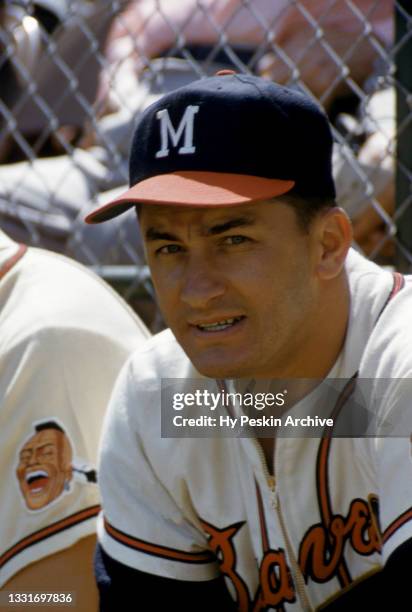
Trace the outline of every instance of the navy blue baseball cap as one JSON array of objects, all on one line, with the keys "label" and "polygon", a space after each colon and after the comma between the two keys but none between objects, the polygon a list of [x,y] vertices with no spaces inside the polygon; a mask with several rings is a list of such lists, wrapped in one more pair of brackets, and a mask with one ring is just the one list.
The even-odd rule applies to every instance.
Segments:
[{"label": "navy blue baseball cap", "polygon": [[218,75],[198,80],[167,94],[146,109],[139,120],[132,141],[129,170],[130,188],[114,200],[90,213],[86,218],[86,223],[98,223],[111,219],[138,204],[215,207],[236,205],[269,199],[292,191],[304,197],[335,199],[335,191],[331,163],[333,141],[327,117],[315,102],[307,96],[262,78],[222,70]]}]

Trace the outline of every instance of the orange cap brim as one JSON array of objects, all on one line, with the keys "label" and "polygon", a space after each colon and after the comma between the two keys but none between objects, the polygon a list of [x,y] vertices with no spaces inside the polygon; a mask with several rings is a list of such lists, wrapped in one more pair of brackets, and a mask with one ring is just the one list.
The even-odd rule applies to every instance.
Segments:
[{"label": "orange cap brim", "polygon": [[255,176],[225,173],[192,171],[181,171],[151,177],[136,184],[114,200],[89,213],[85,219],[86,223],[92,224],[106,221],[124,212],[137,204],[146,204],[195,207],[208,207],[233,206],[255,201],[263,200],[281,195],[291,190],[296,182],[289,180],[273,179]]}]

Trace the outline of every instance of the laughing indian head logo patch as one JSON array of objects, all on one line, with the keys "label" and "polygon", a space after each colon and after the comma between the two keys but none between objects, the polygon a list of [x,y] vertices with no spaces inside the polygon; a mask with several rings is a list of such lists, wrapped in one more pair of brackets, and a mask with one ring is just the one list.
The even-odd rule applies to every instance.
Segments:
[{"label": "laughing indian head logo patch", "polygon": [[28,510],[35,511],[45,508],[71,490],[74,473],[80,475],[80,481],[87,482],[96,482],[96,474],[94,470],[87,469],[83,463],[83,469],[75,467],[73,457],[73,446],[65,430],[55,419],[34,424],[32,434],[23,444],[19,450],[16,474],[20,491]]},{"label": "laughing indian head logo patch", "polygon": [[33,435],[24,443],[19,452],[19,461],[16,472],[20,489],[26,505],[29,510],[38,510],[47,506],[69,489],[73,474],[72,465],[73,452],[71,443],[63,428],[56,421],[46,421],[35,426]]}]

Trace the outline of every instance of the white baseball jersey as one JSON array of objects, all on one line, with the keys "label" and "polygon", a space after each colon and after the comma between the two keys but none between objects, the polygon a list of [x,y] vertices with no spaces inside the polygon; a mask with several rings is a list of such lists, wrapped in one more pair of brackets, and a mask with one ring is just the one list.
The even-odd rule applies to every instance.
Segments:
[{"label": "white baseball jersey", "polygon": [[[132,356],[117,382],[104,428],[100,475],[104,510],[98,521],[99,540],[107,554],[124,565],[156,575],[180,580],[207,581],[222,573],[239,610],[313,610],[380,569],[394,549],[412,536],[412,463],[410,438],[279,437],[276,441],[273,475],[269,475],[260,446],[255,438],[160,438],[160,378],[199,378],[170,331],[164,331]],[[383,398],[369,397],[377,417],[411,413],[411,399],[398,386],[399,379],[412,377],[412,327],[406,324],[412,312],[412,284],[408,278],[401,290],[403,278],[382,270],[351,250],[347,262],[351,298],[349,323],[344,347],[329,377],[350,379],[358,373],[359,377],[391,379]],[[336,414],[344,401],[336,404]]]},{"label": "white baseball jersey", "polygon": [[46,251],[19,246],[0,232],[0,429],[1,433],[0,524],[0,587],[26,565],[72,545],[81,538],[94,532],[99,503],[95,468],[98,443],[103,417],[115,379],[130,353],[148,337],[148,331],[133,312],[114,291],[86,269],[67,258]]}]

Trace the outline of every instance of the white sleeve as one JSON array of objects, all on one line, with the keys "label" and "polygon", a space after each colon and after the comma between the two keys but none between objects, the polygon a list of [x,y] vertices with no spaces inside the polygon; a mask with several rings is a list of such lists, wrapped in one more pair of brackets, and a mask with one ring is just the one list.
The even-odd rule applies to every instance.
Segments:
[{"label": "white sleeve", "polygon": [[412,423],[412,360],[411,356],[412,336],[412,328],[410,321],[412,302],[412,277],[405,277],[405,286],[388,304],[376,325],[364,354],[359,377],[368,379],[372,386],[371,403],[377,426],[376,433],[379,437],[373,441],[378,492],[379,515],[382,538],[382,554],[385,562],[398,546],[412,537],[412,458],[411,445]]},{"label": "white sleeve", "polygon": [[210,580],[218,575],[218,565],[208,546],[206,534],[196,525],[187,509],[179,507],[152,467],[145,451],[151,444],[150,434],[138,430],[136,415],[145,403],[151,402],[151,408],[159,425],[158,438],[152,441],[158,446],[160,435],[160,389],[157,395],[158,402],[153,402],[156,392],[147,393],[139,387],[131,361],[123,370],[116,384],[106,419],[102,440],[99,470],[103,510],[98,522],[98,534],[100,542],[107,554],[124,565],[155,575],[182,580],[195,581]]},{"label": "white sleeve", "polygon": [[[130,351],[123,338],[84,329],[73,329],[67,324],[60,327],[45,328],[9,344],[8,349],[3,345],[0,352],[0,429],[2,442],[0,491],[1,505],[0,538],[0,586],[7,582],[14,574],[30,563],[69,547],[84,537],[95,532],[100,499],[96,482],[96,463],[99,438],[104,414],[114,382]],[[137,343],[141,334],[136,326],[134,337]],[[13,331],[9,325],[7,332],[13,336]],[[129,331],[133,331],[132,318]]]},{"label": "white sleeve", "polygon": [[385,421],[389,436],[379,438],[375,441],[378,483],[380,529],[382,534],[383,556],[385,562],[398,546],[412,537],[412,417],[412,378],[387,381],[387,391],[384,402],[386,417]]}]

